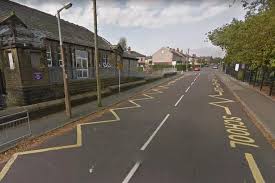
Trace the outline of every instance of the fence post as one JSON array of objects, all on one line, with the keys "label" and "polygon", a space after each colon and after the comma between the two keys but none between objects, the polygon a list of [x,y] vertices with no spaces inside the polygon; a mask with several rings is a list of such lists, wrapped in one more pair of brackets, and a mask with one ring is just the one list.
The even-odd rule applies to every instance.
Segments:
[{"label": "fence post", "polygon": [[265,70],[263,68],[262,72],[263,71],[261,83],[260,88],[260,92],[262,90],[265,77]]},{"label": "fence post", "polygon": [[252,80],[253,72],[251,69],[249,72],[249,84],[251,84]]},{"label": "fence post", "polygon": [[246,69],[247,68],[243,69],[243,76],[242,81],[245,82],[246,74]]},{"label": "fence post", "polygon": [[270,87],[269,96],[272,96],[274,83],[275,77],[275,71],[273,74],[273,78],[272,76]]},{"label": "fence post", "polygon": [[258,73],[258,69],[256,69],[255,74],[253,85],[253,87],[255,87]]}]

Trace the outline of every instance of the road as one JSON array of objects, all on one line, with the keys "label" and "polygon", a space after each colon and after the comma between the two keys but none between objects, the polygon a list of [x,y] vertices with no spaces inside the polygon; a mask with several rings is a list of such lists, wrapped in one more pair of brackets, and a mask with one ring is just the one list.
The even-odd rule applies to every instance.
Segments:
[{"label": "road", "polygon": [[3,166],[0,176],[1,182],[10,183],[89,183],[93,182],[100,183],[148,183],[202,183],[226,183],[275,182],[275,153],[271,146],[247,116],[240,105],[211,69],[205,69],[200,72],[193,72],[147,91],[112,109],[90,123],[79,124],[76,129],[65,134],[51,139],[35,149],[17,154]]}]

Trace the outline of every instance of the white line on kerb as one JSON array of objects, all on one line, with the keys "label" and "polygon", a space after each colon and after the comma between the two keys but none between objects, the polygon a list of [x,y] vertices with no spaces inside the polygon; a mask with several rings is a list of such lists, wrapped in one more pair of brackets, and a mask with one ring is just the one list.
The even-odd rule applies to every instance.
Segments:
[{"label": "white line on kerb", "polygon": [[191,84],[191,87],[194,83],[193,81]]},{"label": "white line on kerb", "polygon": [[155,131],[154,132],[146,142],[141,148],[140,150],[143,151],[145,150],[154,137],[166,121],[170,115],[171,114],[167,114],[166,116]]},{"label": "white line on kerb", "polygon": [[184,96],[183,94],[176,103],[175,106],[176,108],[177,106],[180,102]]},{"label": "white line on kerb", "polygon": [[125,178],[122,183],[128,183],[137,170],[139,168],[140,164],[138,161],[133,167],[131,170]]},{"label": "white line on kerb", "polygon": [[186,90],[185,92],[187,93],[189,91],[190,87],[190,85]]}]

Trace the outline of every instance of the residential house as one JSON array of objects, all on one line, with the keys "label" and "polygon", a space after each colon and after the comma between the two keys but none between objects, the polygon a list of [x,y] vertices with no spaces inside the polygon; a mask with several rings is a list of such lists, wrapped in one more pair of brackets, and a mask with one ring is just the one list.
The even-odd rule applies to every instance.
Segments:
[{"label": "residential house", "polygon": [[146,55],[144,55],[135,51],[131,50],[131,46],[130,48],[129,46],[127,52],[133,56],[134,57],[138,58],[138,66],[140,67],[144,67],[145,63],[145,61]]},{"label": "residential house", "polygon": [[186,62],[187,58],[187,56],[183,53],[182,49],[181,52],[179,49],[175,49],[167,47],[162,47],[162,48],[157,51],[157,52],[152,55],[152,64],[155,65],[161,64],[170,65],[182,64]]},{"label": "residential house", "polygon": [[[1,92],[7,94],[7,105],[27,105],[64,97],[63,87],[63,83],[61,54],[59,46],[59,37],[56,17],[26,6],[7,0],[0,0],[0,80]],[[65,65],[69,80],[69,88],[72,95],[95,90],[96,88],[95,73],[94,69],[95,65],[94,56],[94,33],[85,28],[63,20],[61,20],[61,25],[64,44],[65,60]],[[102,80],[102,87],[116,83],[116,78],[112,78],[116,72],[117,64],[123,64],[123,50],[118,46],[112,46],[105,38],[98,36],[100,69]],[[109,71],[113,69],[111,75],[105,74],[105,70]]]},{"label": "residential house", "polygon": [[153,62],[152,61],[152,56],[147,56],[145,59],[145,65],[151,66]]}]

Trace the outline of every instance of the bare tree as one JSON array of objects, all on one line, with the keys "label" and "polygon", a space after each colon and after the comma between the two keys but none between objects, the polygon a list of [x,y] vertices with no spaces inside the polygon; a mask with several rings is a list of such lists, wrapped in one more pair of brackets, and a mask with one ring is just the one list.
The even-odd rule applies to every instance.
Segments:
[{"label": "bare tree", "polygon": [[118,43],[122,48],[125,52],[127,49],[127,39],[125,37],[121,37]]}]

